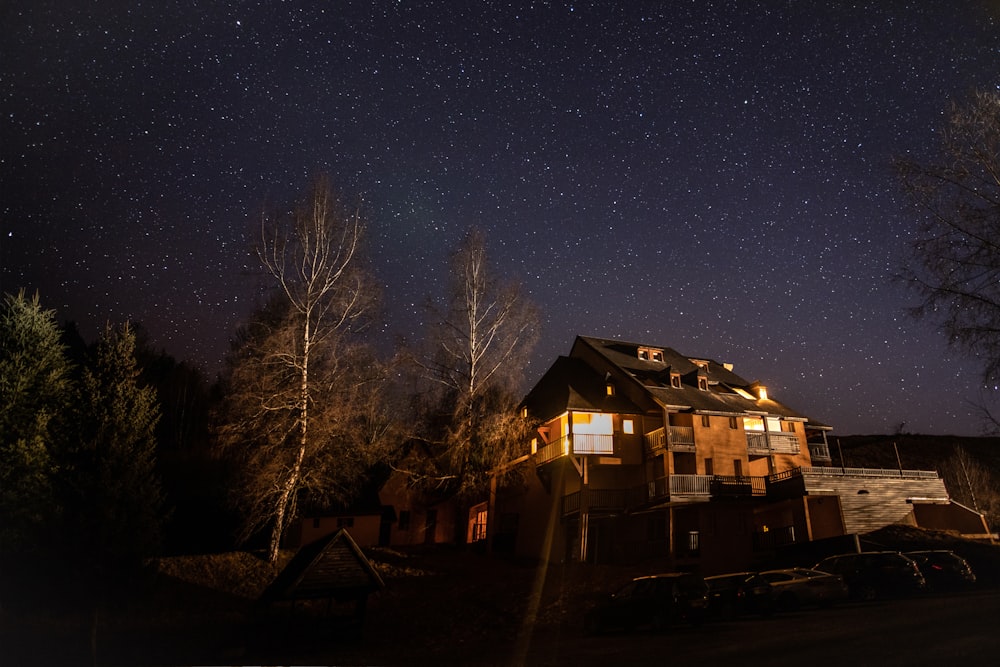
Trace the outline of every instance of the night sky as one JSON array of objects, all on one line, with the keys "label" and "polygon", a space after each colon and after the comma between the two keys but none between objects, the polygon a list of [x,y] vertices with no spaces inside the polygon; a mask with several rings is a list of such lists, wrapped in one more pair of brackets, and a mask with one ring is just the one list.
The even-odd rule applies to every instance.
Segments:
[{"label": "night sky", "polygon": [[225,2],[13,0],[0,9],[0,258],[2,291],[39,290],[43,304],[93,338],[103,322],[141,321],[157,347],[216,373],[236,328],[259,302],[264,280],[248,251],[262,206],[290,202],[322,170],[348,195],[364,197],[370,223],[370,253],[384,292],[384,316],[376,337],[388,353],[396,337],[422,337],[426,298],[445,292],[447,256],[472,224],[487,231],[489,253],[501,275],[517,277],[545,314],[529,386],[580,333],[670,346],[685,354],[734,363],[737,374],[766,383],[772,396],[845,434],[895,432],[977,434],[981,426],[969,404],[980,399],[978,363],[950,350],[933,323],[913,321],[905,312],[916,297],[894,281],[916,221],[890,167],[893,155],[930,158],[950,100],[1000,84],[1000,2],[897,2],[555,2],[351,1]]}]

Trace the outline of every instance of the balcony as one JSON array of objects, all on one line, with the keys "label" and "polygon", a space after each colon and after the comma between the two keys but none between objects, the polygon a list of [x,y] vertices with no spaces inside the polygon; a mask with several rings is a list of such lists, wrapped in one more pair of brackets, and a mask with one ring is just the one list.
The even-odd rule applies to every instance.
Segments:
[{"label": "balcony", "polygon": [[657,429],[645,435],[647,451],[652,452],[659,449],[664,449],[677,452],[696,452],[693,427],[669,426]]},{"label": "balcony", "polygon": [[[588,511],[599,512],[621,512],[645,508],[668,501],[680,503],[705,501],[713,497],[743,497],[768,495],[767,478],[761,477],[678,474],[659,478],[629,489],[610,489],[587,487],[586,494]],[[562,512],[564,516],[581,511],[583,492],[578,491],[565,495],[562,500]]]},{"label": "balcony", "polygon": [[766,477],[738,476],[718,476],[713,476],[711,488],[713,496],[718,497],[725,496],[729,497],[740,496],[767,496]]},{"label": "balcony", "polygon": [[536,452],[536,463],[540,465],[565,455],[614,454],[614,439],[612,435],[586,434],[574,434],[570,436],[566,436],[538,448]]},{"label": "balcony", "polygon": [[703,475],[670,475],[669,480],[669,492],[671,497],[678,496],[695,496],[710,497],[712,493],[712,482],[715,476]]},{"label": "balcony", "polygon": [[773,431],[745,431],[748,454],[753,455],[768,455],[778,453],[799,454],[801,450],[798,434]]},{"label": "balcony", "polygon": [[816,461],[830,462],[832,459],[828,445],[825,443],[807,443],[811,460]]},{"label": "balcony", "polygon": [[[587,504],[590,512],[623,512],[628,506],[626,489],[609,489],[587,488]],[[562,497],[562,508],[563,516],[581,511],[582,492],[575,492]]]}]

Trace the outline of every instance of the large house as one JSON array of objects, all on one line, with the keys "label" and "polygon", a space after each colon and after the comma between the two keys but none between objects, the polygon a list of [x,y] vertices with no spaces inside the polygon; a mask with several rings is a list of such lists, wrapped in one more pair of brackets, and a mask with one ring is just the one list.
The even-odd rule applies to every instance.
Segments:
[{"label": "large house", "polygon": [[568,356],[558,358],[523,401],[522,414],[541,423],[522,465],[528,466],[523,484],[499,491],[473,510],[468,519],[468,538],[521,556],[558,561],[621,562],[654,556],[667,558],[675,568],[696,568],[706,574],[746,567],[783,545],[859,533],[897,522],[983,534],[988,531],[980,515],[950,502],[944,483],[935,471],[845,469],[833,466],[826,437],[831,428],[771,397],[764,385],[741,378],[730,364],[681,354],[670,347],[578,336]]}]

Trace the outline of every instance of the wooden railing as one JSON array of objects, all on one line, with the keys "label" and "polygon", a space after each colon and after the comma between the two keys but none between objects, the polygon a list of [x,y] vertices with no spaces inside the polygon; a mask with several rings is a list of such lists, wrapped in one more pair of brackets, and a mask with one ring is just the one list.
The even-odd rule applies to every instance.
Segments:
[{"label": "wooden railing", "polygon": [[764,454],[781,453],[796,454],[800,453],[800,441],[798,435],[793,433],[758,431],[745,431],[748,454]]},{"label": "wooden railing", "polygon": [[614,449],[613,436],[609,434],[605,435],[595,434],[573,434],[571,437],[571,453],[576,454],[614,454]]},{"label": "wooden railing", "polygon": [[667,449],[671,451],[695,452],[694,429],[690,427],[678,426],[669,426],[665,428],[658,428],[644,435],[647,448],[650,452],[660,449]]},{"label": "wooden railing", "polygon": [[824,443],[807,443],[811,459],[818,461],[831,461],[832,459],[828,445]]},{"label": "wooden railing", "polygon": [[712,484],[712,496],[765,496],[767,492],[766,485],[767,477],[741,476],[724,476],[718,475],[713,477]]},{"label": "wooden railing", "polygon": [[838,467],[800,467],[773,474],[767,478],[769,483],[775,483],[801,476],[805,474],[821,476],[849,476],[873,478],[935,479],[940,478],[937,471],[895,469],[852,468]]},{"label": "wooden railing", "polygon": [[703,475],[670,475],[669,480],[669,492],[671,496],[678,495],[686,495],[711,496],[711,485],[713,476]]},{"label": "wooden railing", "polygon": [[583,434],[575,434],[569,437],[565,436],[553,442],[538,448],[536,452],[536,464],[546,463],[567,454],[614,454],[614,439],[612,435]]},{"label": "wooden railing", "polygon": [[930,479],[938,479],[939,475],[937,471],[893,469],[850,468],[837,467],[803,467],[799,469],[805,474],[835,476],[849,476],[883,478]]},{"label": "wooden railing", "polygon": [[541,464],[546,463],[562,456],[568,452],[568,439],[564,437],[538,448],[536,454],[536,460],[537,464]]}]

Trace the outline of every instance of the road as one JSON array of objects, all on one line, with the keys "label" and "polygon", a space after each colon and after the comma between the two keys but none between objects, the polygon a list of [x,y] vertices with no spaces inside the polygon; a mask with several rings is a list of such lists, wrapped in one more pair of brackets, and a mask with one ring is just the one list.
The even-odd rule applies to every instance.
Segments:
[{"label": "road", "polygon": [[1000,663],[1000,591],[989,591],[868,603],[852,603],[825,610],[814,610],[691,627],[676,627],[663,636],[645,633],[602,637],[573,637],[558,642],[537,637],[525,655],[508,657],[494,656],[489,664],[571,665],[575,667],[654,664],[682,666],[713,665],[818,667],[836,665],[892,667],[990,665]]}]

